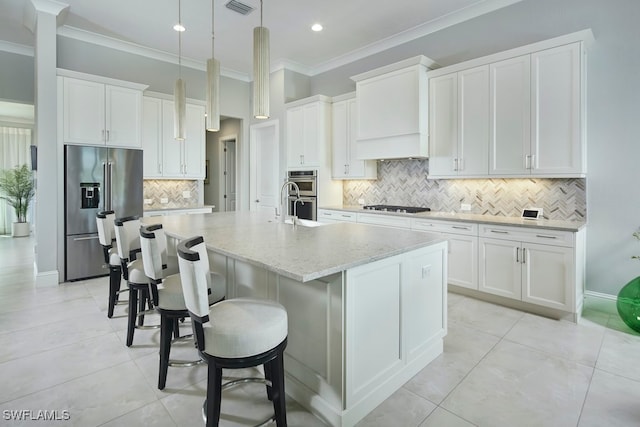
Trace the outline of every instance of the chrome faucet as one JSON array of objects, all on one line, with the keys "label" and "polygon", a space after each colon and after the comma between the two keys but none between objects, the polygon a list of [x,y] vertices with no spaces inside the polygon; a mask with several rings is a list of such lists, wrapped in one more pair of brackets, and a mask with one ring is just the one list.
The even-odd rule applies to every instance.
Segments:
[{"label": "chrome faucet", "polygon": [[[277,211],[275,216],[279,217],[280,222],[284,222],[286,218],[289,214],[288,204],[287,199],[283,199],[283,191],[289,186],[293,186],[294,190],[295,190],[297,199],[300,199],[300,193],[298,185],[292,181],[286,181],[282,186],[280,192],[280,216]],[[294,208],[295,210],[295,203]]]}]

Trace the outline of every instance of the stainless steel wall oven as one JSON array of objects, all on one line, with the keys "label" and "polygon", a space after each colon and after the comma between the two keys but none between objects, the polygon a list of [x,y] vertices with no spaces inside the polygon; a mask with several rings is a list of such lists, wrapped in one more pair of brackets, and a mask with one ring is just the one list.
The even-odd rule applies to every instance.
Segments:
[{"label": "stainless steel wall oven", "polygon": [[295,190],[291,185],[289,188],[289,212],[296,213],[297,217],[302,219],[317,220],[317,170],[307,170],[305,171],[288,171],[288,180],[297,184],[300,191],[300,197],[299,201]]}]

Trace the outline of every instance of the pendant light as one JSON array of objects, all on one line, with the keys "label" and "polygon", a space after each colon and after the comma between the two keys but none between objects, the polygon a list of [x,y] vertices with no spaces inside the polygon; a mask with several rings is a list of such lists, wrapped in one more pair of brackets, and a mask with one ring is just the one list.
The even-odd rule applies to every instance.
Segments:
[{"label": "pendant light", "polygon": [[269,79],[270,75],[269,42],[269,30],[263,26],[263,9],[261,0],[260,3],[260,26],[254,28],[253,87],[253,114],[256,119],[265,119],[269,118]]},{"label": "pendant light", "polygon": [[211,5],[212,20],[211,27],[211,58],[207,59],[206,79],[207,86],[206,93],[206,107],[207,111],[206,124],[206,131],[219,131],[220,127],[219,93],[220,69],[220,62],[215,58],[214,51],[215,38],[214,29],[215,16],[214,13],[214,1],[212,0]]},{"label": "pendant light", "polygon": [[178,56],[179,74],[174,86],[174,139],[181,141],[185,139],[186,105],[186,84],[182,77],[181,55],[182,39],[181,34],[185,30],[181,20],[181,0],[178,0],[178,23],[174,28],[178,33],[178,39],[179,43]]}]

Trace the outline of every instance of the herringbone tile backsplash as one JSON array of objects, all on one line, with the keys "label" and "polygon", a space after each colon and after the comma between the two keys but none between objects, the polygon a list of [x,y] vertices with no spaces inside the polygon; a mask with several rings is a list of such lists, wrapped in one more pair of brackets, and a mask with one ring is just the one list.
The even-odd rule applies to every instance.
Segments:
[{"label": "herringbone tile backsplash", "polygon": [[578,178],[574,179],[546,179],[536,178],[514,179],[469,179],[437,180],[427,179],[428,160],[396,160],[390,161],[378,162],[378,179],[370,181],[345,181],[343,187],[343,204],[356,206],[359,198],[365,199],[365,204],[387,204],[430,207],[432,211],[459,212],[461,203],[471,204],[471,213],[503,216],[520,216],[522,208],[533,207],[543,208],[545,218],[555,220],[586,221],[586,180]]},{"label": "herringbone tile backsplash", "polygon": [[[144,199],[152,199],[152,205],[144,205],[145,209],[178,208],[182,208],[191,207],[197,204],[199,194],[198,191],[197,181],[193,180],[144,180],[143,187],[143,195]],[[183,191],[190,191],[190,198],[183,198]],[[161,197],[169,199],[167,204],[160,204]]]}]

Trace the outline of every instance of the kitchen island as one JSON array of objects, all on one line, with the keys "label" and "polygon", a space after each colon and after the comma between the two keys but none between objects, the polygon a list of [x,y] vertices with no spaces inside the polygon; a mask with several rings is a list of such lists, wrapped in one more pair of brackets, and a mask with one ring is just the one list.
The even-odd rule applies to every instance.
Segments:
[{"label": "kitchen island", "polygon": [[360,224],[342,223],[313,227],[280,223],[270,216],[247,212],[231,212],[144,218],[144,223],[162,223],[173,247],[181,238],[202,235],[208,247],[211,269],[226,278],[227,298],[250,296],[277,300],[288,310],[289,338],[285,361],[287,394],[331,425],[350,426],[355,424],[442,352],[446,326],[447,241],[436,235]]}]

